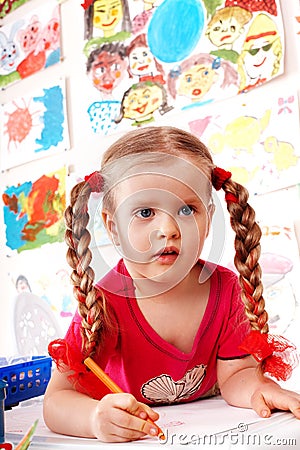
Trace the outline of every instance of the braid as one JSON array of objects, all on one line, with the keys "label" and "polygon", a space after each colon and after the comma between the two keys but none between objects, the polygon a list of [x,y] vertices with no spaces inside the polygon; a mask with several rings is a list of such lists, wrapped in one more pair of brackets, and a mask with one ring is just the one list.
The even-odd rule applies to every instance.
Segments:
[{"label": "braid", "polygon": [[[226,194],[227,204],[227,208],[230,214],[230,220],[231,226],[236,234],[234,244],[236,253],[235,254],[234,263],[240,275],[239,280],[242,290],[241,294],[245,307],[245,311],[250,321],[252,329],[260,331],[262,333],[268,333],[268,316],[265,307],[265,302],[263,296],[263,287],[261,279],[261,268],[258,262],[260,256],[261,248],[260,244],[261,232],[260,228],[255,219],[255,213],[252,207],[248,203],[249,194],[246,188],[229,178],[222,186]],[[229,201],[235,198],[238,201]]]},{"label": "braid", "polygon": [[92,189],[91,185],[87,182],[80,182],[72,188],[71,195],[70,204],[65,211],[65,222],[66,226],[65,239],[68,246],[67,255],[67,261],[72,269],[71,278],[75,297],[78,302],[78,309],[79,313],[82,318],[82,328],[83,346],[88,355],[92,355],[95,351],[96,347],[101,341],[101,333],[104,328],[106,313],[104,294],[94,286],[95,273],[90,265],[92,258],[92,253],[89,247],[91,236],[86,227],[89,221],[88,207],[88,203]]}]

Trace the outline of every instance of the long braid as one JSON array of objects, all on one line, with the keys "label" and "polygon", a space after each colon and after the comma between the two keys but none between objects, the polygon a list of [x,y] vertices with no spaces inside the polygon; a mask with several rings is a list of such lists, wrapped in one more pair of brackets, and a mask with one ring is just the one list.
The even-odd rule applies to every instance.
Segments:
[{"label": "long braid", "polygon": [[[258,263],[261,251],[260,241],[261,235],[261,230],[255,219],[255,212],[248,202],[249,195],[247,189],[230,178],[222,186],[225,192],[227,200],[227,208],[230,214],[230,220],[231,226],[236,235],[234,240],[235,254],[234,263],[240,275],[239,280],[242,291],[241,294],[245,307],[245,311],[250,321],[252,329],[260,331],[262,333],[268,333],[269,329],[268,324],[268,315],[265,309],[265,302],[263,296],[262,274],[260,265]],[[239,201],[229,201],[235,198]]]},{"label": "long braid", "polygon": [[88,355],[92,355],[101,341],[101,333],[104,329],[106,318],[105,298],[102,292],[94,286],[95,274],[91,266],[92,253],[89,247],[91,236],[86,227],[89,221],[88,206],[88,201],[93,190],[91,185],[87,182],[81,182],[74,186],[71,192],[70,203],[65,212],[65,222],[66,226],[65,239],[68,246],[67,255],[67,260],[73,271],[71,275],[71,280],[73,285],[74,295],[78,302],[78,311],[82,318],[82,326],[83,346]]},{"label": "long braid", "polygon": [[215,166],[212,172],[212,183],[216,190],[223,189],[225,193],[225,198],[230,216],[231,227],[236,234],[234,244],[236,252],[234,262],[239,274],[239,281],[241,288],[241,296],[245,306],[245,312],[250,322],[252,330],[239,347],[253,356],[259,364],[258,367],[262,373],[267,373],[279,380],[286,380],[291,376],[293,368],[297,366],[299,358],[295,345],[289,342],[285,337],[269,334],[268,315],[265,309],[265,302],[263,296],[262,275],[260,266],[258,262],[261,250],[260,244],[261,230],[255,220],[255,213],[253,209],[248,203],[249,194],[246,188],[231,179],[231,173]]}]

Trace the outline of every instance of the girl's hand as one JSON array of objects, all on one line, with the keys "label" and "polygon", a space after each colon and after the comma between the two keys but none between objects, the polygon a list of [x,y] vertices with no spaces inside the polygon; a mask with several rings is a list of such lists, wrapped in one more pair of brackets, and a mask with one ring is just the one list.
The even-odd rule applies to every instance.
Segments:
[{"label": "girl's hand", "polygon": [[278,385],[271,383],[259,388],[255,391],[251,398],[251,405],[253,409],[257,412],[259,416],[264,417],[270,417],[271,411],[275,409],[291,411],[297,419],[300,419],[300,394],[287,390],[283,389]]},{"label": "girl's hand", "polygon": [[158,436],[158,429],[152,424],[147,421],[148,416],[155,422],[160,416],[148,406],[137,401],[131,394],[123,393],[107,394],[98,402],[96,407],[93,411],[91,420],[93,433],[99,440],[106,442],[126,442],[140,439],[146,435],[154,436]]}]

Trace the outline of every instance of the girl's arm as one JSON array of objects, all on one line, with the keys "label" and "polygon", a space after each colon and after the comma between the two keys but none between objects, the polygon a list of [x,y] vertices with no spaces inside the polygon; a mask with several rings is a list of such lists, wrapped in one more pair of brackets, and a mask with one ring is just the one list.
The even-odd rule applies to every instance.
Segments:
[{"label": "girl's arm", "polygon": [[139,439],[148,434],[155,437],[158,433],[158,429],[145,420],[149,417],[155,422],[159,416],[150,407],[139,402],[130,394],[109,394],[105,396],[99,401],[91,398],[74,390],[67,377],[68,373],[62,373],[55,369],[52,375],[45,394],[44,401],[44,419],[47,426],[53,431],[57,433],[80,437],[97,438],[105,442],[124,442]]},{"label": "girl's arm", "polygon": [[254,409],[260,417],[269,417],[273,409],[287,410],[291,411],[296,418],[300,419],[300,395],[294,392],[283,389],[275,382],[264,376],[259,372],[257,364],[253,358],[251,356],[240,359],[228,360],[218,360],[217,367],[218,381],[222,396],[230,405],[241,407]]}]

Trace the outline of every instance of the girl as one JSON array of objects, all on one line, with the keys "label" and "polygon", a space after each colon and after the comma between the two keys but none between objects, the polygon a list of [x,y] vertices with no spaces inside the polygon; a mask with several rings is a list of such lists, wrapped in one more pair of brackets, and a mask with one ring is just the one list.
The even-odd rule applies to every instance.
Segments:
[{"label": "girl", "polygon": [[[140,439],[145,435],[158,436],[158,429],[146,419],[157,420],[159,416],[150,406],[191,401],[220,393],[229,404],[253,409],[262,417],[269,417],[273,409],[291,410],[300,420],[300,395],[283,389],[273,380],[264,376],[263,371],[283,380],[289,376],[292,364],[287,361],[287,355],[294,350],[284,339],[270,336],[262,291],[260,267],[258,263],[261,231],[255,221],[254,212],[247,202],[248,194],[245,188],[233,181],[230,173],[215,166],[206,147],[194,135],[173,127],[146,127],[135,130],[120,138],[104,154],[101,170],[95,172],[72,189],[70,206],[65,211],[66,226],[67,258],[73,270],[71,278],[78,303],[78,309],[65,338],[51,342],[49,350],[58,367],[51,379],[44,399],[44,416],[47,425],[55,432],[79,436],[92,437],[108,442],[122,442]],[[232,227],[235,232],[236,266],[240,274],[239,281],[229,269],[205,261],[200,258],[204,243],[210,229],[214,208],[212,200],[212,187],[224,190]],[[88,203],[91,192],[103,193],[103,218],[110,237],[122,256],[117,266],[95,285],[91,260]],[[90,355],[126,393],[112,394],[81,362]]]}]

